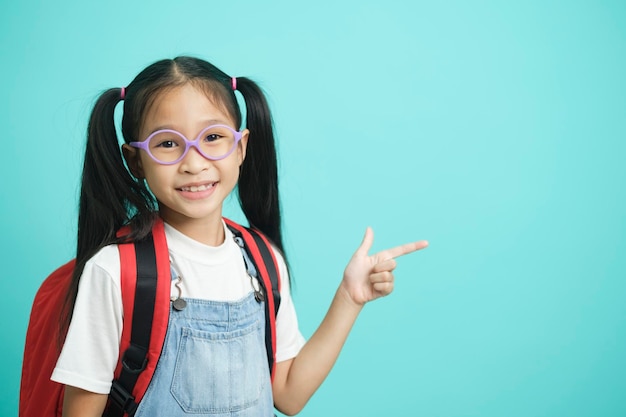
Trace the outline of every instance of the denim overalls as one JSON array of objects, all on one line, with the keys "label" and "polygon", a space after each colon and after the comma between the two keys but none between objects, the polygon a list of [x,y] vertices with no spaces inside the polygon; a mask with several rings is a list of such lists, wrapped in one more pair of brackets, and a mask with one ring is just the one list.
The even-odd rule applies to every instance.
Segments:
[{"label": "denim overalls", "polygon": [[257,302],[252,292],[241,300],[233,302],[223,302],[184,298],[188,306],[179,312],[170,305],[169,321],[165,343],[154,376],[136,412],[135,417],[211,416],[216,417],[273,417],[274,413],[270,378],[265,345],[265,320],[264,303]]}]

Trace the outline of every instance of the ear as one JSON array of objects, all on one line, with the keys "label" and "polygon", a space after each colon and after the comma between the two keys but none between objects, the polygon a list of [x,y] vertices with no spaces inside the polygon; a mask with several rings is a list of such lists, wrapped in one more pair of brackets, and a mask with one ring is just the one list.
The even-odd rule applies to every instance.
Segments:
[{"label": "ear", "polygon": [[131,146],[127,144],[122,144],[122,153],[128,167],[132,175],[138,179],[144,178],[144,175],[138,149]]},{"label": "ear", "polygon": [[238,144],[238,150],[237,148],[239,166],[241,166],[246,157],[247,145],[249,136],[249,132],[250,133],[248,129],[244,129],[242,132],[242,136],[241,139]]}]

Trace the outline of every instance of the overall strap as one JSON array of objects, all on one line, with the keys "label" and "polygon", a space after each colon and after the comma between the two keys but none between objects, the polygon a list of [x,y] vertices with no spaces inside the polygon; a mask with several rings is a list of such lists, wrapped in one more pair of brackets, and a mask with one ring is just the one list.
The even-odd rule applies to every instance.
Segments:
[{"label": "overall strap", "polygon": [[265,343],[270,371],[273,380],[275,364],[276,340],[276,318],[280,303],[280,275],[276,259],[274,253],[268,240],[262,233],[257,230],[240,225],[228,219],[224,219],[225,223],[235,236],[244,240],[244,249],[254,264],[259,276],[258,281],[264,290],[266,297],[265,303],[266,315]]},{"label": "overall strap", "polygon": [[170,280],[169,257],[163,224],[159,219],[154,225],[151,234],[140,241],[127,243],[119,245],[121,269],[121,282],[124,316],[122,338],[120,348],[120,357],[109,397],[110,401],[104,416],[113,417],[132,416],[145,392],[155,370],[165,338],[169,313],[169,302]]}]

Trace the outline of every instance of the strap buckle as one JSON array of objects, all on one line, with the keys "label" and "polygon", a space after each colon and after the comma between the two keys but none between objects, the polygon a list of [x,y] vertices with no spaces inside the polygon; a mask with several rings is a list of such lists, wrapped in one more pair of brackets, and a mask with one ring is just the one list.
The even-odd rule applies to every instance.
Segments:
[{"label": "strap buckle", "polygon": [[125,389],[119,382],[120,381],[115,380],[112,384],[110,395],[110,399],[124,412],[130,416],[134,415],[135,412],[138,406],[135,402],[134,396]]},{"label": "strap buckle", "polygon": [[139,374],[146,368],[148,360],[147,357],[146,350],[135,345],[131,344],[126,350],[123,355],[121,362],[124,370],[132,374]]}]

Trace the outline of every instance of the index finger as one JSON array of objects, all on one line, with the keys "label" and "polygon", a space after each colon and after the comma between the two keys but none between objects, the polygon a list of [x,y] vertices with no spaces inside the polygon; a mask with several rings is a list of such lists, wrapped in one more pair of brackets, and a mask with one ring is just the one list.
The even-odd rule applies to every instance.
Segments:
[{"label": "index finger", "polygon": [[422,241],[413,242],[405,244],[379,252],[377,256],[384,260],[395,258],[426,248],[428,245],[428,241],[424,240],[420,240]]}]

